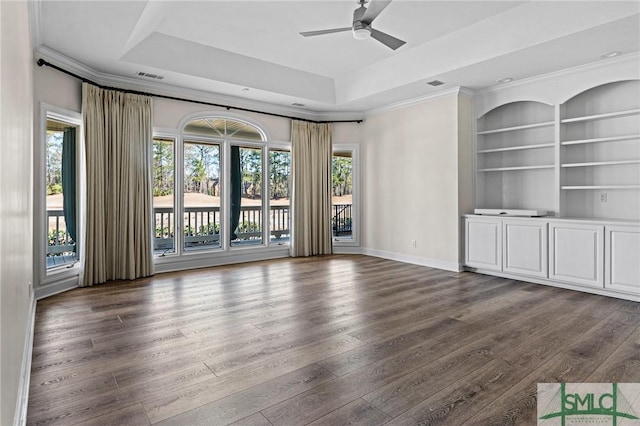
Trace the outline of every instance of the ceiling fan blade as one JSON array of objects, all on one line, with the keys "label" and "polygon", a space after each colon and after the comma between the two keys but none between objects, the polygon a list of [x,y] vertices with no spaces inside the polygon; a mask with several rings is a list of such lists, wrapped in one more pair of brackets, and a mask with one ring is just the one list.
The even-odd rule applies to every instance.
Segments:
[{"label": "ceiling fan blade", "polygon": [[406,43],[405,41],[401,40],[383,32],[376,30],[372,28],[371,31],[371,37],[377,40],[393,50],[397,49]]},{"label": "ceiling fan blade", "polygon": [[370,25],[374,20],[391,2],[391,0],[371,0],[369,5],[367,9],[362,18],[362,22],[366,24]]},{"label": "ceiling fan blade", "polygon": [[333,33],[351,31],[353,27],[344,27],[342,28],[338,28],[323,30],[314,31],[300,32],[301,35],[305,37],[321,35]]}]

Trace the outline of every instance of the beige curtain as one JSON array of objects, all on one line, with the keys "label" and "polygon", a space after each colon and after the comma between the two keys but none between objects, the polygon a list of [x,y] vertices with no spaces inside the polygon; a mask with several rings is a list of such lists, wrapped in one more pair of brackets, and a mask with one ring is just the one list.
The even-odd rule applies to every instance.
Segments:
[{"label": "beige curtain", "polygon": [[86,156],[86,222],[84,275],[81,283],[86,286],[117,279],[132,279],[153,275],[152,242],[152,204],[151,173],[152,121],[152,101],[150,97],[128,94],[113,90],[104,90],[84,82],[83,87],[83,113]]},{"label": "beige curtain", "polygon": [[292,232],[291,255],[295,257],[328,254],[332,254],[331,205],[332,133],[332,124],[321,123],[312,123],[292,120],[291,138],[292,144],[291,150],[292,158]]}]

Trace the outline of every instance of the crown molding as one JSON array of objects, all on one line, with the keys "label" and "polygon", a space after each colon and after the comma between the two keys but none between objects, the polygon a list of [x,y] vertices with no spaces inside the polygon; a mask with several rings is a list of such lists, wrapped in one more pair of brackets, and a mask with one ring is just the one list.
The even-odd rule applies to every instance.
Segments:
[{"label": "crown molding", "polygon": [[480,96],[490,93],[497,93],[506,90],[528,85],[537,82],[579,73],[600,68],[606,68],[619,63],[635,61],[640,61],[640,52],[633,52],[628,54],[622,55],[614,58],[598,60],[593,62],[564,69],[521,79],[508,83],[493,86],[479,90],[476,94]]},{"label": "crown molding", "polygon": [[39,47],[42,43],[41,22],[41,1],[29,1],[28,4],[29,16],[30,24],[29,29],[32,49],[33,47],[34,51],[38,45]]},{"label": "crown molding", "polygon": [[460,87],[459,96],[462,96],[469,99],[473,99],[475,94],[475,91],[469,88],[465,87]]},{"label": "crown molding", "polygon": [[207,102],[227,105],[231,108],[242,108],[265,112],[265,114],[277,114],[310,120],[321,121],[362,120],[365,115],[361,112],[318,112],[298,109],[280,105],[256,101],[194,89],[151,81],[143,81],[128,77],[119,76],[98,71],[45,46],[39,46],[36,50],[35,58],[36,62],[40,58],[57,65],[72,73],[105,86],[128,90],[148,92],[159,95],[184,98],[199,102]]},{"label": "crown molding", "polygon": [[442,98],[457,95],[461,95],[466,97],[473,98],[474,92],[470,89],[460,86],[455,87],[431,94],[409,99],[381,107],[372,109],[365,112],[365,116],[369,116],[401,109]]}]

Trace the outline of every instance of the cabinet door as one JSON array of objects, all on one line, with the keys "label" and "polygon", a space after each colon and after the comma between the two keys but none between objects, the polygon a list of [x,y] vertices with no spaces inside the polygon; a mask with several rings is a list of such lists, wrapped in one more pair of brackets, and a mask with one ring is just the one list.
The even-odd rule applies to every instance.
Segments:
[{"label": "cabinet door", "polygon": [[604,233],[604,226],[557,223],[549,223],[550,238],[549,251],[549,279],[599,288],[604,288],[604,275],[603,271],[604,261],[603,249],[604,245],[603,237]]},{"label": "cabinet door", "polygon": [[632,227],[612,226],[606,226],[605,231],[605,286],[608,288],[640,294],[640,229]]},{"label": "cabinet door", "polygon": [[465,263],[469,266],[481,269],[500,271],[502,269],[501,240],[501,219],[466,218],[465,223]]},{"label": "cabinet door", "polygon": [[503,271],[516,274],[547,278],[548,269],[547,240],[547,223],[540,221],[512,221],[504,219],[503,222]]}]

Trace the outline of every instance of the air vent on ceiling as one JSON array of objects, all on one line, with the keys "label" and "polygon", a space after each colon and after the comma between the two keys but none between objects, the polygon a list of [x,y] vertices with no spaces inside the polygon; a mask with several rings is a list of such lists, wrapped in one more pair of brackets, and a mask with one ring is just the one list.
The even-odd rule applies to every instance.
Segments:
[{"label": "air vent on ceiling", "polygon": [[444,84],[444,82],[438,80],[434,80],[426,83],[429,85],[434,86],[434,87],[439,86]]},{"label": "air vent on ceiling", "polygon": [[140,76],[153,79],[161,80],[165,77],[154,74],[143,72],[138,72],[137,75]]},{"label": "air vent on ceiling", "polygon": [[291,104],[293,105],[291,106],[303,107],[306,105],[301,103],[295,102]]}]

